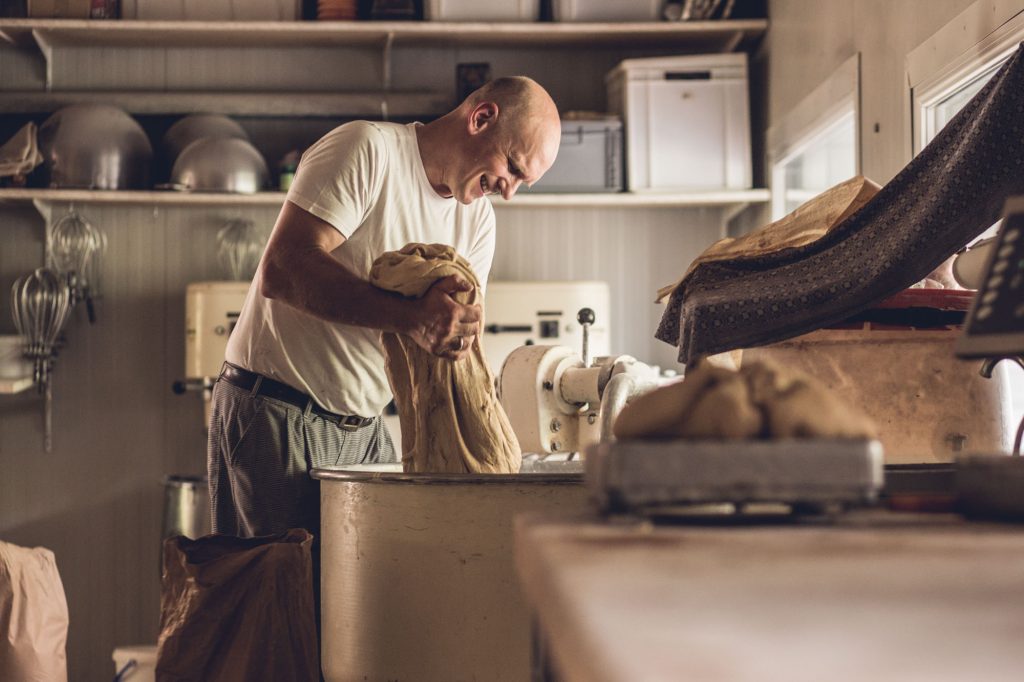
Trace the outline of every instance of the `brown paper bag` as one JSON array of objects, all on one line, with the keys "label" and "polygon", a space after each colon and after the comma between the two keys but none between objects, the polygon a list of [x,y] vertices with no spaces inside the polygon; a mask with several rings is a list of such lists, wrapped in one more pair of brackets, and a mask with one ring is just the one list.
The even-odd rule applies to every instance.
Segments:
[{"label": "brown paper bag", "polygon": [[311,548],[313,536],[304,529],[293,529],[277,535],[247,539],[216,535],[191,540],[181,535],[164,541],[160,636],[158,640],[156,679],[160,682],[182,681],[243,682],[254,680],[319,680],[318,645],[314,611]]},{"label": "brown paper bag", "polygon": [[67,682],[66,644],[69,618],[64,590],[52,552],[44,547],[26,548],[0,541],[0,680],[17,680],[25,682]]}]

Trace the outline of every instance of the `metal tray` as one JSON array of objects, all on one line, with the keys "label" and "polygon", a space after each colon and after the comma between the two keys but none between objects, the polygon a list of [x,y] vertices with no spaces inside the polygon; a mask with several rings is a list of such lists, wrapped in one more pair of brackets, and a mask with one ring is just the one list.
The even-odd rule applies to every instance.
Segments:
[{"label": "metal tray", "polygon": [[849,506],[875,503],[883,486],[883,450],[878,441],[805,439],[770,441],[622,441],[595,445],[587,450],[585,462],[585,482],[592,498],[601,510],[608,512],[645,512],[678,505],[728,503],[739,505],[778,503],[789,505],[795,510],[833,505]]}]

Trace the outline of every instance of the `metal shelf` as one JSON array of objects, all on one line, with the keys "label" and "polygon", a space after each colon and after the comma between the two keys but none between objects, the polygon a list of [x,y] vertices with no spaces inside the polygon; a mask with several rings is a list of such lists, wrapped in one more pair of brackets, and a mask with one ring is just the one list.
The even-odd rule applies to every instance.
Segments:
[{"label": "metal shelf", "polygon": [[117,91],[90,90],[86,91],[6,91],[0,101],[0,114],[50,112],[71,104],[84,103],[97,103],[114,105],[132,114],[188,114],[199,111],[214,111],[228,115],[253,116],[381,116],[384,111],[390,116],[405,117],[423,115],[441,115],[452,107],[449,94],[433,92],[361,92],[339,93],[299,92],[209,92]]},{"label": "metal shelf", "polygon": [[492,200],[495,206],[522,207],[621,207],[648,208],[711,207],[722,207],[767,202],[771,196],[768,189],[747,189],[741,190],[701,191],[674,193],[644,192],[630,192],[595,194],[562,194],[528,193],[518,194],[509,202],[504,202],[499,199]]},{"label": "metal shelf", "polygon": [[167,191],[142,191],[128,190],[120,191],[77,189],[22,189],[0,189],[0,203],[31,202],[37,203],[58,202],[69,202],[99,205],[158,205],[185,206],[189,205],[206,206],[214,205],[279,206],[284,202],[284,192],[262,192],[254,194],[241,194]]},{"label": "metal shelf", "polygon": [[[735,207],[769,201],[769,191],[765,189],[682,193],[646,193],[562,194],[524,193],[507,202],[498,197],[489,197],[496,209],[605,207],[636,208]],[[201,206],[222,205],[255,206],[282,206],[286,195],[282,192],[262,192],[254,194],[201,193],[166,191],[110,191],[55,189],[0,189],[0,202],[71,202],[84,204]]]},{"label": "metal shelf", "polygon": [[247,47],[382,46],[386,44],[418,46],[512,46],[561,47],[574,45],[671,47],[688,52],[718,52],[749,48],[767,29],[767,19],[680,22],[592,23],[525,22],[521,23],[389,22],[366,21],[230,22],[43,19],[0,19],[0,39],[21,47],[37,46],[42,49],[69,46],[122,47]]}]

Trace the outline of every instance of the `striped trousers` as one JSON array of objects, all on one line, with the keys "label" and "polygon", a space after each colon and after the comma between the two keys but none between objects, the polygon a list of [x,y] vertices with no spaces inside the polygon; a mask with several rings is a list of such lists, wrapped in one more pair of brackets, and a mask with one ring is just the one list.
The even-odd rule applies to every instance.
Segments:
[{"label": "striped trousers", "polygon": [[208,469],[213,533],[246,537],[274,534],[292,528],[305,528],[318,537],[320,512],[319,482],[309,475],[310,469],[354,464],[398,461],[390,434],[380,418],[354,431],[348,431],[315,415],[308,415],[293,405],[244,390],[219,380],[214,386],[208,444]]}]

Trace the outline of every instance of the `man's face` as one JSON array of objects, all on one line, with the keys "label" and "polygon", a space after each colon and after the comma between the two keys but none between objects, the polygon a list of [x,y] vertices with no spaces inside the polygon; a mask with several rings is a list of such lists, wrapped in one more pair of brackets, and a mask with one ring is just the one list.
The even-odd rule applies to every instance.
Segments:
[{"label": "man's face", "polygon": [[468,204],[489,194],[501,194],[505,200],[511,199],[521,184],[533,185],[551,166],[557,154],[561,131],[555,120],[553,125],[551,120],[526,129],[506,131],[499,126],[485,126],[470,137],[467,158],[458,179],[457,186],[452,188],[454,197],[461,203]]}]

